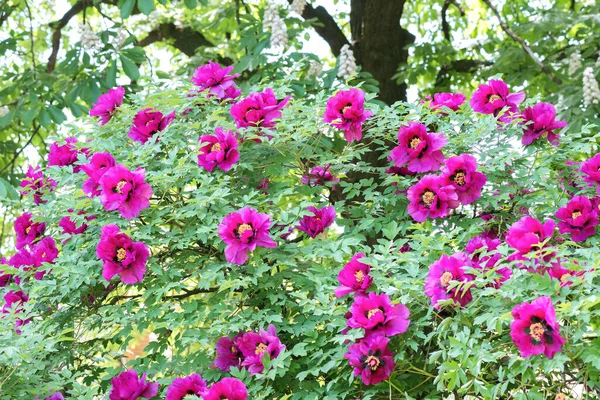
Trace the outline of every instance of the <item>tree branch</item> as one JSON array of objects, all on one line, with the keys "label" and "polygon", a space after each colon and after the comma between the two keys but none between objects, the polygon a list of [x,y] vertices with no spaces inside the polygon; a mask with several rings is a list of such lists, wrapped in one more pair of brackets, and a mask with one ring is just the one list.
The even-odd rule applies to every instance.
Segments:
[{"label": "tree branch", "polygon": [[479,68],[492,65],[492,62],[487,61],[468,59],[462,60],[455,60],[448,64],[443,65],[438,72],[434,86],[435,92],[445,91],[447,86],[449,88],[449,81],[447,85],[448,76],[451,72],[460,73],[475,73]]},{"label": "tree branch", "polygon": [[450,32],[450,27],[447,21],[447,11],[450,5],[454,5],[460,12],[461,16],[465,17],[465,12],[461,5],[456,2],[456,0],[445,0],[441,10],[442,20],[442,29],[444,37],[447,41],[451,41]]},{"label": "tree branch", "polygon": [[35,136],[39,133],[40,127],[39,125],[34,128],[34,132],[33,133],[25,144],[15,153],[14,154],[13,158],[0,170],[0,175],[10,166],[18,159],[19,155],[23,152],[25,148],[31,144]]},{"label": "tree branch", "polygon": [[[214,44],[207,39],[202,33],[188,27],[177,28],[174,23],[163,23],[153,30],[143,39],[139,43],[140,46],[144,47],[160,41],[174,39],[173,46],[185,54],[190,57],[194,55],[199,47],[214,47]],[[234,61],[227,57],[217,57],[217,61],[222,65],[232,65]]]},{"label": "tree branch", "polygon": [[[340,53],[341,48],[346,44],[350,44],[348,40],[338,25],[333,18],[324,7],[320,6],[314,8],[311,4],[307,3],[302,13],[302,17],[306,20],[317,20],[315,21],[310,21],[311,25],[315,30],[328,44],[333,54],[337,57]],[[291,4],[294,0],[287,0]]]},{"label": "tree branch", "polygon": [[49,73],[55,69],[58,52],[60,48],[60,43],[62,35],[62,28],[64,28],[72,18],[84,9],[90,4],[90,0],[78,0],[69,11],[66,12],[60,20],[52,22],[48,25],[55,30],[52,37],[52,51],[48,61],[46,72]]},{"label": "tree branch", "polygon": [[3,24],[8,18],[14,10],[15,10],[16,6],[10,6],[5,10],[3,9],[0,13],[0,28]]},{"label": "tree branch", "polygon": [[498,20],[501,27],[504,32],[508,35],[515,41],[520,44],[523,49],[530,57],[541,69],[552,81],[558,84],[562,84],[562,80],[555,76],[553,74],[549,69],[534,53],[524,40],[514,33],[508,26],[501,16],[498,10],[492,5],[490,0],[482,0],[490,9],[495,15]]}]

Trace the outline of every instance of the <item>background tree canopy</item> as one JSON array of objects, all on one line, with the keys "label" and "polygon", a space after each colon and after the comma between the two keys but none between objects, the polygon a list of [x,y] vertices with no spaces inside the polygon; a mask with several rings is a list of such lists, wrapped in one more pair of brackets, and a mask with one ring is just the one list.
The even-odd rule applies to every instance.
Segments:
[{"label": "background tree canopy", "polygon": [[[253,399],[437,399],[442,397],[544,399],[563,393],[598,396],[600,363],[596,236],[575,242],[568,234],[543,237],[532,248],[534,257],[507,242],[488,249],[514,276],[499,288],[496,272],[467,270],[473,281],[449,284],[455,290],[473,293],[470,306],[452,308],[452,299],[436,309],[424,292],[424,282],[434,264],[464,250],[471,240],[491,231],[502,239],[525,213],[543,222],[576,195],[588,196],[596,208],[595,188],[575,165],[598,153],[600,106],[583,87],[600,76],[600,3],[571,1],[476,1],[334,0],[325,7],[318,2],[231,0],[81,0],[68,2],[9,0],[0,4],[0,197],[1,205],[0,256],[15,259],[15,217],[31,210],[33,221],[44,222],[59,247],[40,249],[42,260],[55,250],[51,271],[38,281],[34,266],[15,273],[30,299],[22,310],[31,320],[5,306],[0,335],[0,397],[29,398],[60,390],[75,398],[94,399],[109,393],[113,376],[132,366],[160,384],[161,396],[174,379],[196,372],[212,383],[230,374],[246,383]],[[445,157],[472,154],[489,182],[480,200],[459,207],[446,218],[415,222],[407,194],[423,176],[389,170],[400,127],[418,120],[427,131],[446,134]],[[337,273],[357,252],[364,252],[377,291],[410,308],[410,327],[390,342],[397,366],[385,384],[363,386],[344,358],[349,345],[361,338],[360,328],[345,332],[351,300],[333,297]],[[78,164],[91,154],[108,152],[132,171],[141,166],[153,192],[138,218],[85,195],[82,186],[87,176],[69,167],[48,166],[43,172],[58,183],[44,203],[16,189],[31,165],[46,164],[50,143],[78,136]],[[522,125],[497,123],[496,115],[477,114],[466,105],[454,111],[430,109],[419,101],[438,92],[461,92],[469,99],[480,84],[501,76],[511,90],[528,95],[521,109],[542,100],[556,105],[557,120],[567,120],[559,148],[547,144],[548,133],[530,146],[521,146]],[[276,121],[264,131],[233,120],[232,105],[195,93],[190,80],[196,68],[212,60],[231,68],[243,97],[272,87]],[[522,357],[508,331],[515,305],[550,297],[561,329],[547,317],[542,334],[559,331],[567,342],[554,357]],[[243,267],[232,264],[218,230],[224,218],[246,205],[270,216],[276,249],[257,249]],[[266,333],[273,323],[285,348],[275,357],[262,359],[258,378],[250,368],[234,368],[227,374],[212,367],[216,339],[244,332]],[[102,277],[103,258],[96,248],[107,224],[150,248],[144,283]],[[358,86],[366,93],[364,139],[349,145],[342,134],[322,121],[327,102],[337,90]],[[230,171],[206,171],[197,164],[199,136],[216,134],[215,129],[238,130],[240,159]],[[141,144],[138,136],[127,134],[138,115],[149,106],[161,110],[159,140]],[[101,95],[118,86],[124,87],[125,100],[105,126],[86,116]],[[306,222],[309,206],[336,208],[336,226],[318,234]],[[64,216],[72,216],[73,228],[90,225],[81,235],[70,236],[61,224]],[[332,176],[317,183],[311,180],[318,165]],[[234,236],[240,237],[248,227],[240,223]],[[116,180],[113,194],[124,188]],[[481,260],[493,257],[484,250]]]}]

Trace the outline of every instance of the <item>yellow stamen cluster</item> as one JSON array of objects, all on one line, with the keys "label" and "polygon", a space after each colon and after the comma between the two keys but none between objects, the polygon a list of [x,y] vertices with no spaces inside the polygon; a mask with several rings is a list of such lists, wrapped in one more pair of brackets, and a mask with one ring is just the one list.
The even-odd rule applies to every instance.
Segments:
[{"label": "yellow stamen cluster", "polygon": [[267,345],[263,343],[259,343],[256,347],[255,352],[255,354],[263,354],[267,349]]},{"label": "yellow stamen cluster", "polygon": [[380,362],[379,358],[378,358],[374,356],[370,356],[366,359],[365,363],[369,366],[372,371],[375,371],[379,366],[381,362]]},{"label": "yellow stamen cluster", "polygon": [[453,279],[454,278],[452,273],[448,271],[445,271],[440,278],[440,283],[442,287],[447,287],[449,284]]},{"label": "yellow stamen cluster", "polygon": [[363,272],[359,270],[355,274],[355,276],[357,283],[362,283],[364,281],[364,277],[365,277]]},{"label": "yellow stamen cluster", "polygon": [[574,220],[578,217],[582,215],[583,214],[579,211],[576,211],[572,213],[572,219]]},{"label": "yellow stamen cluster", "polygon": [[429,190],[428,190],[423,193],[422,198],[423,202],[428,206],[431,206],[432,202],[433,203],[435,196],[433,192]]},{"label": "yellow stamen cluster", "polygon": [[252,231],[253,229],[251,225],[249,224],[240,224],[238,228],[238,234],[240,235],[244,233],[244,232],[249,230]]},{"label": "yellow stamen cluster", "polygon": [[367,312],[367,318],[369,318],[369,319],[374,315],[379,312],[381,312],[381,310],[379,309],[372,309]]},{"label": "yellow stamen cluster", "polygon": [[421,139],[417,137],[413,137],[415,138],[411,139],[410,144],[409,143],[410,148],[415,149],[418,147],[421,142]]},{"label": "yellow stamen cluster", "polygon": [[122,194],[123,192],[122,193],[123,187],[128,183],[124,180],[122,180],[117,184],[116,189],[119,194]]},{"label": "yellow stamen cluster", "polygon": [[119,248],[117,251],[117,257],[118,261],[123,261],[126,257],[126,250],[122,248]]},{"label": "yellow stamen cluster", "polygon": [[213,152],[218,152],[222,150],[221,145],[220,147],[220,143],[216,142],[218,143],[214,143],[213,146],[212,146],[210,151]]},{"label": "yellow stamen cluster", "polygon": [[541,341],[541,338],[545,332],[545,330],[541,323],[537,322],[539,323],[535,323],[530,326],[530,334],[532,338],[539,342]]},{"label": "yellow stamen cluster", "polygon": [[502,98],[498,95],[494,94],[489,97],[489,102],[494,102],[501,99]]},{"label": "yellow stamen cluster", "polygon": [[465,185],[466,181],[466,176],[464,172],[457,172],[454,177],[454,182],[455,182],[460,186],[461,186]]}]

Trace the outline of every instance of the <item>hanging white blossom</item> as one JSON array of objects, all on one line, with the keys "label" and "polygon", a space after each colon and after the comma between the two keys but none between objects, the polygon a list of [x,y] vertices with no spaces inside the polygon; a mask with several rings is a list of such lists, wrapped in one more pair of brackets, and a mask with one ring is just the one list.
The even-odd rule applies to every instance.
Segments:
[{"label": "hanging white blossom", "polygon": [[592,67],[589,67],[584,70],[583,75],[583,91],[584,103],[587,107],[592,104],[600,104],[600,89],[598,85],[598,82],[595,77],[594,72]]},{"label": "hanging white blossom", "polygon": [[263,27],[265,31],[272,31],[273,25],[277,18],[279,20],[278,8],[277,4],[272,2],[268,2],[266,7],[265,7],[263,19]]},{"label": "hanging white blossom", "polygon": [[0,119],[9,113],[9,108],[6,106],[0,106]]},{"label": "hanging white blossom", "polygon": [[356,61],[350,46],[346,43],[341,49],[339,57],[338,70],[338,76],[343,78],[347,80],[350,76],[357,72],[357,68]]},{"label": "hanging white blossom", "polygon": [[313,76],[319,76],[322,71],[323,67],[321,63],[315,60],[311,60],[308,72],[308,75]]},{"label": "hanging white blossom", "polygon": [[569,75],[573,75],[578,70],[583,67],[581,60],[581,55],[577,52],[573,53],[572,53],[569,59],[569,69],[568,71]]},{"label": "hanging white blossom", "polygon": [[294,12],[299,15],[303,15],[302,14],[306,6],[306,1],[304,0],[293,0],[292,4],[290,6],[291,11]]},{"label": "hanging white blossom", "polygon": [[126,30],[123,26],[120,26],[117,31],[117,36],[112,39],[112,43],[115,48],[120,49],[129,36],[128,32]]},{"label": "hanging white blossom", "polygon": [[277,15],[273,23],[271,31],[270,47],[274,49],[278,49],[282,51],[287,47],[288,41],[287,32],[287,28],[284,21]]},{"label": "hanging white blossom", "polygon": [[88,23],[82,24],[78,27],[78,32],[80,37],[80,41],[82,46],[85,50],[88,50],[93,52],[98,51],[102,48],[103,44],[101,40],[97,34],[92,30]]}]

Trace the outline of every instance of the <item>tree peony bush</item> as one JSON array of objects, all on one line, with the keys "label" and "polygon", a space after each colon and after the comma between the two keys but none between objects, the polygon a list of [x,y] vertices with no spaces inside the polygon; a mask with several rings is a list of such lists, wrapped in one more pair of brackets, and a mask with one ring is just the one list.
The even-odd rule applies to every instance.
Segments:
[{"label": "tree peony bush", "polygon": [[2,297],[0,333],[0,390],[2,398],[159,399],[387,399],[494,398],[539,399],[600,395],[600,299],[598,293],[597,177],[598,136],[588,125],[575,132],[555,120],[554,106],[543,105],[549,112],[538,118],[539,99],[525,99],[497,78],[481,85],[474,94],[434,96],[435,103],[397,103],[389,108],[359,87],[295,96],[283,81],[237,83],[238,75],[211,62],[194,75],[192,83],[176,82],[149,87],[137,95],[116,89],[99,98],[94,110],[54,145],[47,167],[30,166],[22,185],[22,216],[17,221],[14,254],[1,262]]}]

